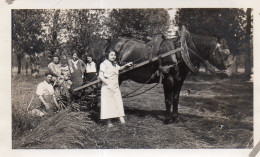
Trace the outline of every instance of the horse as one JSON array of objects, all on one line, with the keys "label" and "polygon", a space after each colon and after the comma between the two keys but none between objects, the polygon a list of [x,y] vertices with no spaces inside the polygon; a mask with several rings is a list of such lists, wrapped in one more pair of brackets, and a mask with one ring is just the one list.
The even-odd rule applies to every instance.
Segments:
[{"label": "horse", "polygon": [[[154,75],[158,70],[162,72],[163,76],[162,81],[164,92],[166,111],[164,123],[167,124],[171,121],[176,122],[178,115],[178,106],[181,88],[182,88],[184,81],[190,71],[194,73],[198,72],[197,66],[202,62],[212,72],[218,75],[228,77],[232,75],[232,70],[230,70],[233,64],[231,55],[229,49],[222,49],[216,38],[208,36],[191,34],[185,27],[183,27],[178,38],[166,39],[161,38],[161,42],[157,42],[158,47],[158,51],[154,53],[154,47],[144,42],[135,39],[122,37],[115,39],[106,47],[106,51],[110,50],[114,50],[117,54],[118,63],[121,64],[128,62],[140,63],[148,60],[155,56],[158,56],[176,48],[181,46],[186,47],[186,51],[181,51],[174,54],[158,60],[136,69],[130,71],[119,76],[120,85],[124,81],[129,79],[139,83],[157,83],[161,80],[159,75]],[[160,41],[160,36],[155,40]]]}]

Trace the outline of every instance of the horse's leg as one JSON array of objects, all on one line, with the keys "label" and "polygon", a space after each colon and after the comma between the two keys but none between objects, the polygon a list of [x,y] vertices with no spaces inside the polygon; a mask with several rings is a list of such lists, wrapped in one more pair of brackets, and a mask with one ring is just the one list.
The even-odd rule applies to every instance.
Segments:
[{"label": "horse's leg", "polygon": [[167,124],[168,124],[171,118],[171,107],[173,103],[173,93],[172,89],[174,88],[172,88],[174,83],[173,81],[173,77],[169,76],[168,76],[164,78],[163,85],[165,99],[166,111],[165,119],[164,123]]},{"label": "horse's leg", "polygon": [[174,123],[178,117],[178,111],[179,97],[181,89],[182,88],[179,88],[174,91],[173,92],[173,96],[172,94],[173,100],[173,106],[172,119]]},{"label": "horse's leg", "polygon": [[[173,106],[172,119],[174,123],[178,117],[178,108],[179,102],[180,92],[183,85],[185,79],[188,73],[188,69],[187,71],[184,67],[182,70],[181,68],[180,75],[180,79],[176,80],[175,82],[176,82],[173,89]],[[174,74],[173,75],[174,77]]]}]

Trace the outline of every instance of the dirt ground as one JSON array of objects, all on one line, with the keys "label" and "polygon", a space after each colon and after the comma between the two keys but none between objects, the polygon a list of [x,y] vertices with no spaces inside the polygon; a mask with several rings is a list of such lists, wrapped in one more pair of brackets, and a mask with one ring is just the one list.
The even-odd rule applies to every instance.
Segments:
[{"label": "dirt ground", "polygon": [[[154,148],[166,149],[189,148],[252,148],[253,140],[253,83],[247,81],[241,77],[229,79],[221,79],[203,74],[197,76],[189,75],[185,82],[181,93],[179,105],[179,118],[177,122],[166,125],[163,123],[165,111],[164,97],[162,85],[159,85],[146,93],[132,98],[127,98],[123,100],[126,114],[126,124],[122,126],[116,118],[113,122],[114,128],[107,128],[106,123],[99,120],[99,113],[94,111],[84,112],[73,112],[65,110],[51,117],[38,118],[29,116],[26,110],[29,103],[37,103],[37,98],[33,96],[35,92],[36,85],[44,79],[41,77],[35,78],[22,76],[12,79],[12,117],[13,149],[22,148],[26,149],[41,148],[39,149],[56,148],[66,149],[75,148],[94,149],[117,148]],[[122,95],[126,94],[142,85],[131,81],[125,81],[121,87]],[[147,84],[141,91],[152,86]]]}]

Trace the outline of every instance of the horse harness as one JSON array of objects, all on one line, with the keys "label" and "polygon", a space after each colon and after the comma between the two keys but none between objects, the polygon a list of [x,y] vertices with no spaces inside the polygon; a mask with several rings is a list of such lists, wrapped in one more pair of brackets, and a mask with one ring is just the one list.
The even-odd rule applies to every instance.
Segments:
[{"label": "horse harness", "polygon": [[[158,60],[159,64],[158,68],[155,72],[151,77],[151,78],[155,78],[155,76],[159,77],[159,84],[161,84],[165,74],[168,74],[171,69],[174,68],[175,76],[176,79],[179,80],[179,64],[184,62],[191,72],[197,74],[199,70],[191,61],[189,53],[190,52],[204,64],[211,72],[221,74],[219,73],[223,73],[226,74],[225,70],[220,70],[216,67],[201,57],[197,52],[198,52],[195,46],[194,45],[195,51],[190,48],[187,46],[187,42],[183,42],[183,43],[179,41],[179,38],[176,38],[176,39],[172,41],[172,45],[165,47],[161,48],[156,52],[148,52],[148,58],[151,62],[151,59],[155,56],[153,55],[159,56]],[[183,47],[184,49],[183,51],[172,54],[171,57],[172,61],[171,64],[165,65],[162,64],[162,62],[163,58],[160,57],[160,53],[161,54],[175,49],[179,47]],[[222,56],[219,51],[217,51],[219,47],[219,45],[217,44],[212,54],[212,57],[218,55],[220,59],[222,64],[224,63],[224,60]],[[189,39],[192,40],[192,38]]]}]

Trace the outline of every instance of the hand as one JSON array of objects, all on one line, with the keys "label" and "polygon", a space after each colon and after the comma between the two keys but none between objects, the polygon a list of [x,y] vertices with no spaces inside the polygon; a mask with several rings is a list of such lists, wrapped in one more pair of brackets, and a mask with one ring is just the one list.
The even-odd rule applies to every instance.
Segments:
[{"label": "hand", "polygon": [[44,105],[47,111],[48,110],[50,109],[50,104],[45,102]]},{"label": "hand", "polygon": [[59,111],[61,108],[61,104],[57,104],[55,103],[56,106]]},{"label": "hand", "polygon": [[108,85],[107,88],[113,92],[115,92],[114,86],[113,88],[111,85]]},{"label": "hand", "polygon": [[130,62],[125,65],[129,67],[132,66],[133,66],[133,62]]},{"label": "hand", "polygon": [[74,72],[73,68],[70,67],[70,72],[73,73]]}]

